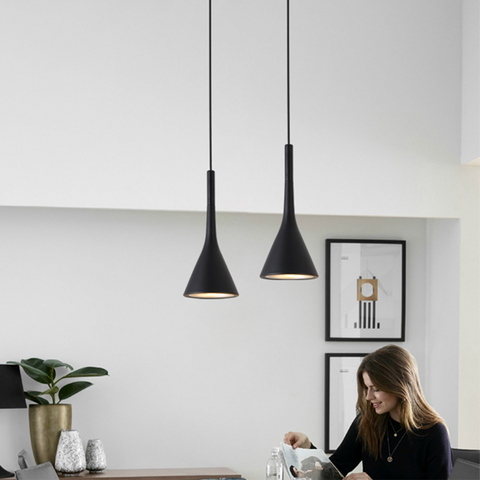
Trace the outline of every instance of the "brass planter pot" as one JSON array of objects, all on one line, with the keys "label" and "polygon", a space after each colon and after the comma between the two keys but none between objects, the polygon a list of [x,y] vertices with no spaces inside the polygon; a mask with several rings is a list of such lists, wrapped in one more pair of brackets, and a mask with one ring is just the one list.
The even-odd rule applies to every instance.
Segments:
[{"label": "brass planter pot", "polygon": [[29,405],[29,421],[31,444],[36,463],[40,464],[48,461],[55,465],[56,450],[60,436],[61,430],[71,430],[72,420],[72,408],[71,404],[62,404],[58,405]]}]

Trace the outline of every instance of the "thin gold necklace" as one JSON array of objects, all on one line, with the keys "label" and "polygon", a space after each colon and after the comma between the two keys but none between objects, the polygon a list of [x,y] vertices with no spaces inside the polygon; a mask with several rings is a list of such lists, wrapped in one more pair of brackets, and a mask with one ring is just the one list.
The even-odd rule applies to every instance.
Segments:
[{"label": "thin gold necklace", "polygon": [[390,418],[389,421],[389,422],[394,432],[394,437],[397,437],[399,432],[401,431],[403,427],[401,426],[398,431],[396,430],[395,429],[395,428]]},{"label": "thin gold necklace", "polygon": [[390,447],[389,434],[387,430],[387,440],[388,449],[389,457],[388,455],[387,460],[389,463],[393,462],[393,455],[395,452],[400,443],[403,439],[407,433],[407,430],[400,439],[392,452]]}]

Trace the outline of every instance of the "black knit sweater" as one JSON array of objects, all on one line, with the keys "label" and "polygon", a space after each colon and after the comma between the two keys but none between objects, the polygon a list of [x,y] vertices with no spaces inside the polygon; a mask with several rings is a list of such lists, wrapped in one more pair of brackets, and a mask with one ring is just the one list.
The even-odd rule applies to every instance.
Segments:
[{"label": "black knit sweater", "polygon": [[[418,480],[423,479],[444,480],[448,479],[452,466],[452,455],[448,433],[444,425],[439,423],[428,429],[418,430],[413,434],[408,434],[402,439],[405,431],[400,424],[392,420],[387,433],[389,438],[393,461],[388,463],[389,450],[386,436],[383,442],[380,457],[376,460],[364,450],[362,440],[358,439],[358,418],[352,424],[341,444],[330,459],[337,468],[345,475],[352,471],[359,463],[363,461],[363,470],[374,480],[387,480],[391,479],[404,480]],[[394,438],[394,428],[399,434]]]}]

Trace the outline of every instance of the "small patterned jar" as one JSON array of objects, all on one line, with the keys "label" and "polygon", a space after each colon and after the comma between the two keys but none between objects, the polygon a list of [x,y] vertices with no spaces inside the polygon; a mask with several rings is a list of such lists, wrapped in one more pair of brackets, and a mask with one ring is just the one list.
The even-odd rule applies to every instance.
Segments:
[{"label": "small patterned jar", "polygon": [[86,459],[81,438],[77,430],[65,430],[60,432],[60,438],[58,443],[55,461],[55,469],[60,473],[66,476],[75,476],[82,472],[86,467]]},{"label": "small patterned jar", "polygon": [[86,453],[86,466],[87,470],[91,473],[100,473],[105,470],[107,465],[106,458],[104,450],[103,445],[100,439],[90,439],[87,444]]}]

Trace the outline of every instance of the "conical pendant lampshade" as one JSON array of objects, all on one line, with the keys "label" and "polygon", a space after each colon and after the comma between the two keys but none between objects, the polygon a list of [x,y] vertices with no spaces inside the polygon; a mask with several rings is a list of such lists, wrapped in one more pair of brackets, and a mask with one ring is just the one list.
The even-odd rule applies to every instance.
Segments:
[{"label": "conical pendant lampshade", "polygon": [[212,69],[211,40],[212,36],[211,19],[211,0],[209,0],[209,125],[210,147],[210,168],[207,172],[207,221],[205,242],[203,248],[184,293],[185,297],[205,299],[217,299],[237,297],[239,295],[220,250],[218,244],[216,234],[215,199],[215,174],[212,168]]},{"label": "conical pendant lampshade", "polygon": [[298,228],[296,221],[294,207],[293,176],[293,147],[290,143],[290,74],[289,51],[289,0],[287,0],[287,131],[288,143],[285,147],[285,187],[284,210],[282,223],[261,273],[260,277],[265,279],[282,280],[300,280],[317,278],[318,274]]},{"label": "conical pendant lampshade", "polygon": [[313,279],[319,277],[297,225],[294,208],[293,179],[293,146],[288,143],[285,147],[285,192],[283,220],[261,273],[259,277],[267,279],[284,280]]},{"label": "conical pendant lampshade", "polygon": [[193,298],[214,299],[228,298],[238,296],[238,292],[219,248],[216,235],[215,202],[214,170],[207,171],[207,221],[205,242],[202,251],[191,276],[184,294],[184,296]]}]

